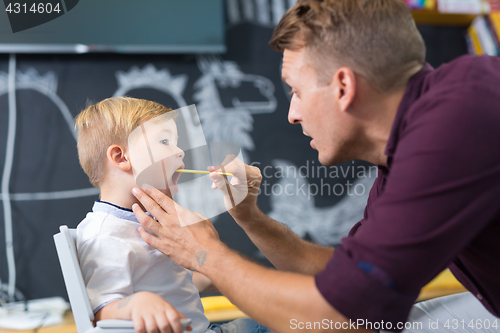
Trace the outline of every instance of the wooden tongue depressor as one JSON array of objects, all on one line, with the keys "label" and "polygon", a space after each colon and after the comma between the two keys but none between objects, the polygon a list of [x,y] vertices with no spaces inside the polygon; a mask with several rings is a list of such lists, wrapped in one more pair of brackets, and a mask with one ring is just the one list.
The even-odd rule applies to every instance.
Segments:
[{"label": "wooden tongue depressor", "polygon": [[[199,170],[179,169],[175,171],[177,172],[184,173],[202,174],[209,174],[212,172],[200,170]],[[233,176],[233,174],[232,173],[222,172],[217,172],[221,175],[229,176]]]}]

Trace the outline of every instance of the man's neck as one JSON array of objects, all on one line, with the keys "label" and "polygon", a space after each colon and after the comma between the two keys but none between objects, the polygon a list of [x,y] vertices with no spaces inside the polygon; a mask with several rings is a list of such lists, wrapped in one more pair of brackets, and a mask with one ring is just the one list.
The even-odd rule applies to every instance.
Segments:
[{"label": "man's neck", "polygon": [[391,133],[395,118],[407,86],[393,93],[389,94],[377,95],[376,97],[366,100],[367,106],[362,108],[366,111],[362,125],[364,129],[365,139],[366,144],[364,146],[363,159],[376,165],[387,166],[387,157],[385,152]]}]

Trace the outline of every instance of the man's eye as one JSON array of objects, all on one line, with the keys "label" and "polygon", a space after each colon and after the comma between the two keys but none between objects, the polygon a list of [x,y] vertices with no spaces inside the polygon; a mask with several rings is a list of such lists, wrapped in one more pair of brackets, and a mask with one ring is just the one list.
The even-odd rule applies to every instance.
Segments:
[{"label": "man's eye", "polygon": [[160,143],[161,144],[165,145],[169,145],[169,140],[167,139],[163,139],[165,140],[161,140]]}]

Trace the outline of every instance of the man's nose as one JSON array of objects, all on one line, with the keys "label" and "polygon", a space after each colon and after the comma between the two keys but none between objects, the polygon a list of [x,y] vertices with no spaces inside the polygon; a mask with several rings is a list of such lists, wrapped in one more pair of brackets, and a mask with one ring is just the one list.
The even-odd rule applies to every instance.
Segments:
[{"label": "man's nose", "polygon": [[298,124],[302,121],[301,116],[299,112],[299,104],[296,96],[295,93],[292,97],[290,104],[288,116],[288,121],[292,124]]}]

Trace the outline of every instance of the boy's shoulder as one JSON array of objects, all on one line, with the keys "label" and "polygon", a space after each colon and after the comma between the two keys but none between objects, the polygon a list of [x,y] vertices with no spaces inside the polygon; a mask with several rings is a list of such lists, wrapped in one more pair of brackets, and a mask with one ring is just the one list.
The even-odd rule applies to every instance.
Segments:
[{"label": "boy's shoulder", "polygon": [[79,243],[85,242],[93,238],[113,238],[131,242],[136,242],[139,238],[137,230],[140,225],[138,222],[131,221],[117,217],[107,212],[96,212],[90,211],[86,216],[77,226],[77,238]]}]

